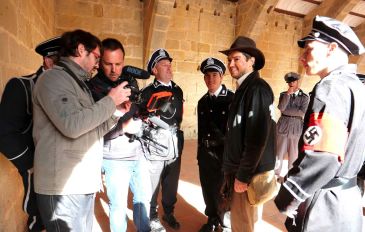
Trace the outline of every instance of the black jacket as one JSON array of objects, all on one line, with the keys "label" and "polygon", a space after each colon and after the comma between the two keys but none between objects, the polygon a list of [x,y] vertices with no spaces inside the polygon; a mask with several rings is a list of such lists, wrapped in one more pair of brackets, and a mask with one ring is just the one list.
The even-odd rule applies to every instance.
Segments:
[{"label": "black jacket", "polygon": [[25,171],[32,167],[33,167],[34,151],[34,144],[32,134],[32,89],[37,79],[44,70],[41,66],[36,73],[27,76],[10,79],[6,85],[1,99],[0,108],[0,152],[4,154],[20,171]]},{"label": "black jacket", "polygon": [[[90,90],[92,94],[94,100],[97,101],[107,95],[111,88],[115,87],[122,82],[118,80],[116,81],[112,81],[106,77],[103,71],[99,70],[97,75],[86,83]],[[118,124],[104,136],[104,144],[109,140],[115,139],[117,137],[123,135],[123,131],[122,124],[134,116],[138,115],[138,108],[135,103],[133,103],[130,110],[127,112],[118,120]],[[129,81],[129,85],[133,85],[138,89],[138,82],[134,79]]]},{"label": "black jacket", "polygon": [[165,91],[172,92],[172,96],[170,101],[170,105],[167,109],[163,111],[159,110],[156,114],[166,123],[171,126],[175,126],[178,128],[177,133],[179,154],[181,154],[183,149],[184,139],[183,131],[180,130],[181,125],[183,117],[183,102],[184,102],[182,89],[178,86],[175,82],[171,81],[171,87],[165,86],[163,85],[155,79],[152,83],[141,90],[142,92],[141,96],[142,102],[139,106],[140,114],[145,116],[147,113],[147,104],[153,94],[159,92]]},{"label": "black jacket", "polygon": [[222,88],[218,96],[214,99],[207,93],[199,100],[198,105],[197,114],[198,112],[198,151],[197,156],[198,162],[205,160],[213,160],[221,164],[222,160],[226,128],[229,110],[230,105],[233,99],[234,94],[231,90],[227,89],[225,85],[222,85]]},{"label": "black jacket", "polygon": [[225,173],[234,173],[237,179],[245,183],[249,183],[254,175],[266,171],[273,170],[275,165],[276,124],[273,118],[274,112],[274,96],[271,87],[260,77],[258,72],[256,71],[247,76],[236,92],[230,108],[230,113],[228,118],[225,145],[223,165],[223,169]]}]

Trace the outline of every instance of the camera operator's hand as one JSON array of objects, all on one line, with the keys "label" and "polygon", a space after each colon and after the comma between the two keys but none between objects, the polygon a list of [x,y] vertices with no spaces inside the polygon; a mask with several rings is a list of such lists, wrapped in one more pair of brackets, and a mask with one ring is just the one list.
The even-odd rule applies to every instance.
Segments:
[{"label": "camera operator's hand", "polygon": [[130,111],[132,104],[132,102],[131,101],[127,101],[119,105],[117,105],[117,110],[121,112],[123,114],[128,113],[126,112]]},{"label": "camera operator's hand", "polygon": [[131,91],[129,88],[125,88],[125,87],[128,83],[129,82],[125,81],[123,82],[114,88],[110,89],[108,96],[110,96],[113,100],[116,106],[117,106],[129,100],[129,96],[131,95]]}]

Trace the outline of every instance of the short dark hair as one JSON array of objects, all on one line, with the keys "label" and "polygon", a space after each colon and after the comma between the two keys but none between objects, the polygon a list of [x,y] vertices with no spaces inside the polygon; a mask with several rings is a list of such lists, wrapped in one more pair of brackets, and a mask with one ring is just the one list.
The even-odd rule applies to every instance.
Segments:
[{"label": "short dark hair", "polygon": [[101,48],[101,41],[94,35],[88,32],[84,31],[80,29],[77,29],[77,30],[66,32],[61,36],[61,56],[67,56],[65,57],[72,56],[76,57],[76,50],[79,44],[83,44],[85,47],[86,51],[90,52],[94,50],[94,49],[98,47]]},{"label": "short dark hair", "polygon": [[121,42],[116,39],[112,38],[107,38],[102,41],[102,44],[103,49],[102,54],[103,52],[105,50],[109,50],[114,51],[118,49],[121,49],[123,53],[123,58],[125,54],[125,52],[124,48]]}]

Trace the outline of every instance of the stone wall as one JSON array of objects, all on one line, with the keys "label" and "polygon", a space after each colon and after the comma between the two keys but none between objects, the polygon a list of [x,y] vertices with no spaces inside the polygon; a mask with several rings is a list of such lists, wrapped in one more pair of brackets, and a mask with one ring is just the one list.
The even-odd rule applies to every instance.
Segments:
[{"label": "stone wall", "polygon": [[[222,0],[216,1],[204,0],[202,1],[177,1],[170,15],[170,21],[167,30],[166,43],[165,47],[171,54],[173,58],[174,80],[184,91],[184,117],[182,125],[186,138],[197,138],[196,126],[197,119],[196,112],[197,102],[207,90],[203,79],[203,75],[200,71],[200,64],[207,57],[212,56],[220,59],[226,63],[226,57],[218,51],[227,48],[234,39],[235,31],[234,32],[235,16],[235,4]],[[224,82],[228,87],[232,89],[232,80],[227,71],[224,77]]]},{"label": "stone wall", "polygon": [[[42,58],[33,51],[37,44],[55,35],[54,26],[54,0],[33,0],[35,1],[2,0],[0,8],[0,94],[1,96],[5,85],[10,78],[16,76],[30,74],[36,71],[42,62]],[[22,203],[23,191],[21,179],[17,171],[14,167],[4,156],[0,155],[0,184],[2,191],[0,195],[0,231],[15,231],[25,231],[26,216],[22,211]]]}]

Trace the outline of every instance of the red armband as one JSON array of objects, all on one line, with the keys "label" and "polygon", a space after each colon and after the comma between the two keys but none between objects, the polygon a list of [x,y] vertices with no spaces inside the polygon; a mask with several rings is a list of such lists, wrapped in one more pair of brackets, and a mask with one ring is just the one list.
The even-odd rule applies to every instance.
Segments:
[{"label": "red armband", "polygon": [[325,113],[312,113],[310,117],[309,123],[306,130],[303,135],[303,140],[304,142],[302,150],[307,150],[327,152],[337,155],[340,162],[344,162],[345,148],[348,137],[348,133],[347,128],[343,122],[337,118],[329,114]]}]

